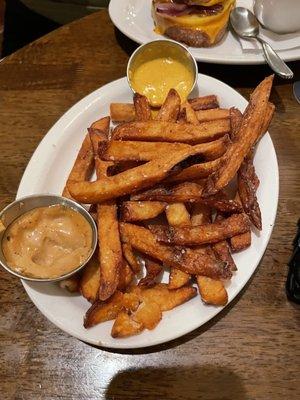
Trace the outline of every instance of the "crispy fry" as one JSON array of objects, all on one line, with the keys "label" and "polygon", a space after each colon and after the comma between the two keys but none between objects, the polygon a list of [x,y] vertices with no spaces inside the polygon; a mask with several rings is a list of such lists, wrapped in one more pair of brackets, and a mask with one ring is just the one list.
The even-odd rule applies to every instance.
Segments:
[{"label": "crispy fry", "polygon": [[155,285],[157,276],[162,272],[162,266],[159,264],[151,260],[145,260],[146,276],[139,281],[138,286],[141,287],[147,287],[147,288],[152,286]]},{"label": "crispy fry", "polygon": [[123,308],[123,293],[116,291],[108,300],[104,302],[100,301],[95,302],[88,310],[85,316],[84,321],[84,327],[89,328],[102,322],[108,321],[116,318],[118,314]]},{"label": "crispy fry", "polygon": [[240,168],[238,172],[238,190],[239,196],[245,212],[248,216],[250,220],[257,229],[260,230],[262,229],[262,224],[260,208],[257,200],[256,193],[257,188],[259,184],[259,181],[255,172],[252,154],[243,161]]},{"label": "crispy fry", "polygon": [[136,117],[134,105],[133,104],[119,103],[111,103],[110,106],[110,114],[112,121],[117,123],[124,122],[130,122],[135,121]]},{"label": "crispy fry", "polygon": [[208,179],[203,192],[203,196],[208,196],[216,193],[227,185],[232,180],[244,159],[257,140],[261,132],[263,119],[267,108],[268,101],[272,86],[273,76],[270,76],[260,83],[251,96],[249,104],[244,114],[241,126],[238,135],[238,139],[230,145],[227,153],[228,157],[220,169],[211,175]]},{"label": "crispy fry", "polygon": [[84,269],[81,277],[79,286],[82,296],[86,298],[89,302],[94,303],[98,299],[98,295],[100,284],[100,266],[97,257],[92,257],[88,264]]},{"label": "crispy fry", "polygon": [[205,110],[210,109],[217,108],[219,107],[219,103],[217,97],[214,95],[207,95],[209,96],[197,97],[199,98],[190,99],[189,102],[195,111],[201,110]]},{"label": "crispy fry", "polygon": [[234,142],[237,139],[240,129],[243,118],[243,114],[237,108],[233,107],[231,108],[230,109],[230,113],[231,133],[231,138]]},{"label": "crispy fry", "polygon": [[198,122],[202,122],[214,120],[219,119],[229,118],[230,116],[230,110],[228,109],[215,108],[213,109],[202,110],[196,111],[196,115],[198,120]]},{"label": "crispy fry", "polygon": [[275,106],[273,103],[269,102],[268,103],[261,130],[261,132],[257,141],[259,141],[262,136],[267,132],[270,124],[274,115],[275,111]]},{"label": "crispy fry", "polygon": [[180,142],[190,144],[198,144],[214,140],[230,132],[230,119],[221,119],[218,120],[203,122],[197,125],[187,124],[180,124],[172,122],[158,121],[136,122],[122,124],[116,127],[113,133],[113,140],[129,140],[150,141],[173,142]]},{"label": "crispy fry", "polygon": [[186,101],[186,102],[182,104],[182,109],[184,113],[186,122],[192,124],[196,125],[199,124],[199,121],[196,113],[192,107],[189,102]]},{"label": "crispy fry", "polygon": [[164,212],[168,204],[163,202],[145,201],[127,201],[122,203],[121,210],[121,220],[128,222],[141,221],[157,217],[159,215]]},{"label": "crispy fry", "polygon": [[132,316],[132,319],[137,322],[142,324],[144,328],[151,330],[155,328],[162,318],[162,312],[159,305],[155,301],[143,300],[140,304],[138,308]]},{"label": "crispy fry", "polygon": [[147,97],[138,93],[135,93],[134,96],[135,117],[136,121],[146,121],[151,120],[151,111],[149,103]]},{"label": "crispy fry", "polygon": [[[174,203],[170,204],[166,210],[166,214],[169,225],[174,226],[181,226],[190,225],[190,216],[184,204],[185,203]],[[170,271],[168,289],[176,289],[183,286],[188,283],[190,279],[190,275],[182,271],[175,268],[171,268]]]},{"label": "crispy fry", "polygon": [[[228,243],[225,239],[212,245],[211,247],[214,252],[219,260],[226,262],[232,271],[236,271],[237,269],[236,265],[232,257],[230,252],[230,248]],[[216,217],[216,221],[221,221],[224,219],[222,215],[218,214]]]},{"label": "crispy fry", "polygon": [[129,265],[126,260],[123,260],[122,266],[120,270],[119,279],[117,290],[124,291],[125,291],[127,287],[131,284],[134,278],[134,274],[131,269]]},{"label": "crispy fry", "polygon": [[[119,284],[120,272],[123,262],[117,215],[117,206],[115,200],[111,200],[97,206],[98,235],[99,249],[100,275],[100,283],[98,296],[100,300],[107,300],[116,290]],[[98,153],[99,142],[106,139],[107,130],[106,132],[91,130],[90,131],[91,140],[93,145],[97,178],[105,181],[107,178],[106,173],[107,167],[109,163],[100,159]]]},{"label": "crispy fry", "polygon": [[146,228],[126,223],[121,223],[120,225],[121,237],[123,242],[128,243],[137,250],[151,257],[164,263],[170,267],[177,268],[189,274],[199,274],[212,277],[213,278],[227,278],[231,276],[231,273],[228,268],[214,259],[213,259],[207,255],[199,254],[190,249],[180,248],[174,246],[170,247],[157,242],[154,235]]},{"label": "crispy fry", "polygon": [[150,230],[155,236],[159,242],[178,245],[183,245],[194,246],[215,243],[247,231],[249,228],[249,219],[243,214],[235,214],[221,221],[218,221],[211,224],[207,224],[199,226],[186,227],[169,227],[158,225],[154,225],[150,226]]},{"label": "crispy fry", "polygon": [[135,274],[138,274],[140,272],[141,268],[140,264],[135,256],[131,245],[127,243],[123,243],[122,246],[123,255],[130,266],[132,270]]},{"label": "crispy fry", "polygon": [[175,166],[180,170],[183,161],[190,157],[198,154],[204,148],[201,146],[194,146],[189,149],[163,155],[161,157],[142,165],[123,172],[122,173],[92,182],[69,182],[68,188],[72,196],[78,201],[85,203],[98,203],[125,195],[141,189],[146,188],[155,184],[167,177]]},{"label": "crispy fry", "polygon": [[136,335],[138,334],[144,330],[144,325],[141,323],[134,320],[132,316],[128,314],[125,311],[121,311],[117,316],[113,325],[111,332],[111,336],[115,338],[124,338],[129,336]]},{"label": "crispy fry", "polygon": [[168,94],[166,98],[155,119],[158,121],[163,121],[176,122],[177,119],[179,114],[181,101],[180,97],[175,89],[171,89]]},{"label": "crispy fry", "polygon": [[221,281],[212,279],[208,277],[201,276],[197,276],[197,282],[199,289],[200,294],[202,299],[205,303],[217,306],[223,306],[227,304],[228,300],[228,295],[226,289]]},{"label": "crispy fry", "polygon": [[[113,140],[104,142],[100,151],[102,160],[121,161],[149,161],[159,157],[162,154],[175,152],[181,150],[186,150],[191,148],[191,145],[181,143],[159,142],[122,141],[117,141]],[[221,156],[225,153],[230,142],[228,134],[214,141],[202,144],[200,148],[198,144],[199,154],[201,154],[205,160],[213,160]]]},{"label": "crispy fry", "polygon": [[144,192],[131,196],[132,200],[147,200],[164,201],[169,203],[176,202],[199,202],[207,205],[221,212],[232,213],[239,213],[243,211],[241,205],[233,200],[228,199],[224,196],[222,192],[218,193],[217,195],[206,198],[202,198],[202,194],[203,186],[194,182],[185,182],[169,188],[164,186],[153,189],[148,190]]},{"label": "crispy fry", "polygon": [[[237,235],[229,239],[230,247],[233,252],[238,252],[243,250],[247,248],[251,245],[251,231],[249,226],[249,230],[243,234]],[[241,205],[241,203],[238,192],[237,192],[235,197],[235,201],[239,202]]]},{"label": "crispy fry", "polygon": [[61,195],[68,198],[72,198],[67,187],[70,181],[84,181],[90,179],[94,168],[94,159],[92,146],[89,134],[87,134],[84,139],[71,171],[67,179],[66,184]]}]

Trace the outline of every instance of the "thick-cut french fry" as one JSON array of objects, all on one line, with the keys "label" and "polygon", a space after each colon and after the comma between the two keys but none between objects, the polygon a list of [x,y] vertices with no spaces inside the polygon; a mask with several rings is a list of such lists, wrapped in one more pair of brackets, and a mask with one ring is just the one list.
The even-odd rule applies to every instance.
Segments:
[{"label": "thick-cut french fry", "polygon": [[131,245],[127,243],[123,243],[122,245],[122,249],[124,257],[130,266],[132,270],[135,274],[138,274],[140,272],[141,268],[141,266],[136,257],[134,254],[133,250]]},{"label": "thick-cut french fry", "polygon": [[[251,231],[249,226],[249,230],[243,234],[237,235],[229,239],[230,247],[233,252],[238,252],[243,250],[247,248],[251,245]],[[238,192],[237,192],[235,197],[235,201],[239,202],[241,204],[240,198]]]},{"label": "thick-cut french fry", "polygon": [[114,338],[123,338],[139,334],[141,332],[144,330],[144,325],[140,322],[135,321],[131,315],[124,311],[121,311],[117,316],[114,322],[111,332],[111,336]]},{"label": "thick-cut french fry", "polygon": [[182,150],[169,154],[161,155],[161,157],[142,165],[123,172],[122,173],[92,182],[69,182],[68,188],[72,196],[78,201],[85,203],[100,203],[112,199],[152,186],[167,177],[175,166],[179,169],[183,161],[190,157],[201,153],[203,147],[197,145],[186,150]]},{"label": "thick-cut french fry", "polygon": [[221,212],[230,213],[239,213],[243,211],[241,205],[236,201],[226,198],[221,192],[214,196],[206,198],[202,198],[202,192],[203,186],[193,182],[186,182],[169,188],[164,186],[149,190],[132,196],[132,200],[145,200],[164,201],[169,203],[178,202],[199,202],[216,209]]},{"label": "thick-cut french fry", "polygon": [[88,310],[85,316],[84,321],[84,328],[88,328],[98,324],[102,322],[108,321],[116,318],[118,314],[123,308],[123,293],[116,291],[108,300],[104,302],[100,301],[96,301]]},{"label": "thick-cut french fry", "polygon": [[199,274],[212,277],[213,278],[229,278],[231,275],[231,271],[224,264],[219,262],[208,255],[200,254],[190,249],[164,245],[157,242],[155,237],[147,228],[126,223],[121,223],[120,228],[122,241],[129,244],[138,251],[164,263],[170,267],[177,268],[189,274]]},{"label": "thick-cut french fry", "polygon": [[110,115],[113,122],[118,122],[116,123],[123,122],[131,122],[135,120],[136,118],[135,109],[133,104],[119,103],[111,103],[110,106]]},{"label": "thick-cut french fry", "polygon": [[90,179],[94,168],[94,161],[93,150],[89,134],[88,133],[85,137],[78,154],[76,158],[75,162],[69,175],[65,186],[62,193],[63,197],[72,198],[67,187],[70,181],[84,181]]},{"label": "thick-cut french fry", "polygon": [[231,108],[230,109],[230,116],[231,130],[231,134],[230,134],[232,141],[238,140],[237,139],[243,118],[243,114],[237,108],[233,107]]},{"label": "thick-cut french fry", "polygon": [[197,276],[197,282],[199,289],[200,294],[203,301],[208,304],[219,306],[223,306],[227,304],[228,300],[228,295],[226,290],[221,280],[215,280],[208,277],[202,276]]},{"label": "thick-cut french fry", "polygon": [[168,204],[163,202],[145,201],[127,201],[122,203],[121,210],[121,219],[126,222],[142,221],[145,220],[157,217],[159,215],[164,212]]},{"label": "thick-cut french fry", "polygon": [[[100,300],[107,300],[116,290],[119,284],[120,273],[123,263],[122,251],[119,233],[119,229],[117,215],[117,205],[114,199],[101,204],[98,204],[97,209],[99,254],[100,270],[100,280],[99,293],[98,295]],[[106,132],[91,130],[90,135],[94,150],[96,173],[98,179],[106,180],[107,167],[109,163],[100,159],[98,153],[99,142],[106,139],[107,130]]]},{"label": "thick-cut french fry", "polygon": [[174,142],[180,142],[190,144],[197,144],[212,141],[230,132],[230,121],[229,118],[204,122],[197,125],[187,124],[180,124],[172,122],[158,121],[136,122],[122,124],[116,127],[113,133],[113,140],[126,140],[149,141]]},{"label": "thick-cut french fry", "polygon": [[151,120],[151,111],[149,103],[147,97],[138,93],[134,93],[134,103],[136,120],[139,121],[146,121]]},{"label": "thick-cut french fry", "polygon": [[202,110],[196,111],[196,115],[198,120],[198,122],[202,122],[214,120],[219,119],[229,118],[230,116],[230,110],[228,109],[215,108],[213,109]]},{"label": "thick-cut french fry", "polygon": [[[237,269],[236,265],[232,257],[230,252],[230,248],[228,243],[225,239],[221,241],[216,243],[211,246],[212,249],[216,255],[218,259],[222,261],[227,263],[232,271],[236,271]],[[219,213],[216,217],[216,221],[221,221],[224,219]]]},{"label": "thick-cut french fry", "polygon": [[255,172],[252,155],[250,154],[243,162],[238,172],[238,190],[239,196],[245,212],[253,224],[258,230],[262,230],[262,224],[260,208],[257,200],[256,193],[257,188],[259,184],[259,181]]},{"label": "thick-cut french fry", "polygon": [[259,135],[258,142],[262,136],[266,133],[272,120],[275,110],[275,106],[273,103],[269,102],[268,103],[265,116],[264,117],[263,124],[261,130],[261,134]]},{"label": "thick-cut french fry", "polygon": [[[168,206],[166,210],[166,214],[169,225],[174,226],[181,226],[190,225],[190,216],[184,204],[185,203],[173,203]],[[182,271],[175,268],[171,268],[170,271],[168,289],[176,289],[183,286],[188,283],[190,279],[190,275]]]},{"label": "thick-cut french fry", "polygon": [[171,88],[166,98],[155,119],[158,121],[163,121],[176,122],[180,109],[181,100],[176,90],[172,89]]},{"label": "thick-cut french fry", "polygon": [[196,125],[199,124],[199,121],[197,117],[196,113],[192,107],[189,102],[186,101],[186,102],[182,104],[182,110],[184,113],[185,118],[186,122],[192,124]]},{"label": "thick-cut french fry", "polygon": [[125,291],[127,287],[131,284],[134,278],[134,274],[131,269],[129,265],[126,260],[123,260],[122,266],[120,270],[118,288],[117,286],[117,290],[121,291]]},{"label": "thick-cut french fry", "polygon": [[209,96],[197,97],[199,98],[190,99],[189,102],[195,111],[202,110],[217,108],[219,107],[219,103],[217,97],[214,95],[207,95]]},{"label": "thick-cut french fry", "polygon": [[265,115],[272,86],[273,76],[270,76],[259,84],[251,96],[249,104],[244,114],[237,140],[230,145],[227,153],[227,158],[221,168],[210,176],[207,181],[203,192],[203,196],[208,196],[216,193],[227,185],[233,178],[237,172],[241,164],[259,137],[262,129],[262,123]]},{"label": "thick-cut french fry", "polygon": [[100,284],[100,269],[99,262],[97,257],[92,257],[88,264],[84,269],[80,281],[80,291],[83,297],[85,297],[89,302],[94,303],[98,299],[98,295]]},{"label": "thick-cut french fry", "polygon": [[194,246],[206,244],[216,243],[223,240],[245,232],[249,229],[249,219],[243,214],[235,214],[221,221],[218,221],[211,224],[207,224],[199,226],[185,227],[169,227],[158,225],[151,225],[150,229],[160,243],[161,242],[170,244],[181,245]]},{"label": "thick-cut french fry", "polygon": [[177,183],[186,181],[206,178],[219,169],[223,163],[226,158],[226,153],[224,156],[211,161],[201,163],[192,165],[173,175],[169,176],[166,180],[166,182],[171,183]]},{"label": "thick-cut french fry", "polygon": [[[159,142],[122,141],[117,141],[113,140],[111,141],[107,141],[101,144],[100,155],[103,160],[120,161],[149,161],[159,157],[161,154],[174,152],[191,148],[191,145],[181,143]],[[202,144],[197,146],[200,150],[202,147],[202,152],[199,152],[205,160],[213,160],[221,156],[225,153],[230,142],[228,134],[214,141]]]},{"label": "thick-cut french fry", "polygon": [[162,266],[159,264],[151,260],[145,260],[146,276],[139,281],[138,286],[141,287],[147,287],[147,288],[151,287],[156,284],[156,279],[160,274],[162,271]]}]

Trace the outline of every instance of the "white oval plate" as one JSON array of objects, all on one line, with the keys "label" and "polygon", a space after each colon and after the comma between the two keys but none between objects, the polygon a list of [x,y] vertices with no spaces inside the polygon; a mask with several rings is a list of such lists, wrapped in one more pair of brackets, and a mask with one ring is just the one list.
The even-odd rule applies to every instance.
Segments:
[{"label": "white oval plate", "polygon": [[[111,0],[109,6],[109,12],[111,20],[118,29],[128,37],[137,43],[142,44],[162,38],[162,36],[157,34],[153,31],[154,25],[151,15],[151,8],[152,0]],[[223,40],[218,44],[210,48],[197,48],[189,47],[189,49],[197,61],[201,61],[222,64],[262,64],[266,62],[262,53],[258,54],[249,52],[244,53],[238,41],[230,31]],[[291,61],[300,59],[300,47],[279,52],[280,56],[286,61]],[[253,2],[252,0],[244,0],[240,4],[244,6],[248,4],[250,9]],[[240,0],[236,0],[238,6]]]},{"label": "white oval plate", "polygon": [[[136,348],[154,345],[175,339],[199,327],[212,318],[221,311],[222,307],[205,306],[199,296],[169,312],[165,312],[159,325],[152,331],[145,331],[140,335],[125,339],[114,339],[109,335],[113,322],[107,322],[86,330],[82,324],[85,313],[90,305],[84,298],[78,295],[72,295],[61,289],[55,283],[31,283],[23,281],[23,285],[29,296],[38,309],[52,322],[64,331],[71,335],[91,344],[113,348]],[[64,185],[86,132],[87,127],[94,121],[109,114],[109,106],[111,102],[132,102],[132,93],[128,86],[126,78],[122,78],[107,85],[95,91],[80,101],[64,114],[50,130],[41,142],[32,157],[24,173],[18,190],[17,197],[33,194],[44,193],[61,194]],[[275,151],[270,137],[267,133],[259,144],[255,157],[255,166],[261,182],[257,195],[261,208],[263,220],[263,229],[259,236],[253,234],[253,242],[251,248],[233,256],[239,269],[228,286],[229,303],[238,294],[254,272],[267,246],[272,230],[276,214],[278,198],[278,166]],[[232,88],[214,78],[200,74],[195,92],[199,91],[200,95],[217,94],[222,107],[236,106],[243,111],[248,102]],[[167,272],[162,279],[167,281]]]}]

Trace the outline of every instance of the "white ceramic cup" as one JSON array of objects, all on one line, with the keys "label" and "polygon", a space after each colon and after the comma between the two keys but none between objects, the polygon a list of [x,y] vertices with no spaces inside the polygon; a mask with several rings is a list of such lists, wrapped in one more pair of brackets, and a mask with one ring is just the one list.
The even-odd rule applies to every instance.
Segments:
[{"label": "white ceramic cup", "polygon": [[300,31],[300,0],[255,0],[254,7],[254,12],[256,16],[262,25],[268,29],[277,33],[289,33],[293,32]]}]

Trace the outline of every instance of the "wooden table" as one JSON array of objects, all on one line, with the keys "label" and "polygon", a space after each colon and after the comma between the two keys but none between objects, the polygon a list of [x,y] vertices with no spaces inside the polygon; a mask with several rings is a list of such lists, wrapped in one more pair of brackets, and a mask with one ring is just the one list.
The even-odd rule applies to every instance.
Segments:
[{"label": "wooden table", "polygon": [[[272,100],[278,108],[270,130],[277,151],[280,168],[280,197],[277,221],[268,248],[256,273],[245,291],[212,322],[180,339],[154,348],[120,353],[94,348],[65,334],[45,319],[28,298],[19,280],[0,270],[0,335],[0,398],[21,400],[52,399],[160,399],[251,400],[284,399],[295,400],[299,398],[299,362],[300,356],[299,307],[288,302],[285,295],[284,287],[287,270],[286,264],[291,253],[291,245],[300,211],[300,118],[300,107],[293,98],[290,82],[276,80]],[[29,45],[4,60],[0,65],[0,202],[1,208],[13,200],[24,169],[39,142],[59,117],[77,101],[100,86],[125,75],[127,60],[135,45],[114,29],[105,10],[64,27]],[[221,79],[247,96],[255,85],[270,72],[265,66],[229,66],[200,64],[200,71]],[[293,70],[300,72],[300,63],[292,63]]]}]

